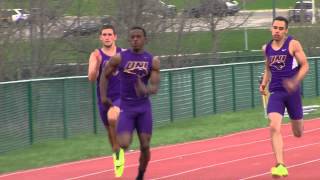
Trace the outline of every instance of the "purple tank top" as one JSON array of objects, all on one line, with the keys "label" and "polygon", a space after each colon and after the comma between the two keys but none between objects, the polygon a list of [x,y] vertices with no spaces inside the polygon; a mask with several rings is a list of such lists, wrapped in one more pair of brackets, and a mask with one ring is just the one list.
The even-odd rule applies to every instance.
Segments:
[{"label": "purple tank top", "polygon": [[[108,84],[107,97],[109,98],[113,101],[119,98],[120,98],[120,85],[119,74],[117,70],[110,78]],[[98,103],[101,103],[100,90],[100,84],[99,84],[101,76],[102,68],[105,64],[110,58],[110,56],[106,55],[100,48],[99,50],[100,54],[102,57],[102,61],[99,68],[99,74],[97,80],[97,91]],[[116,52],[118,53],[122,51],[122,49],[121,48],[117,47]]]},{"label": "purple tank top", "polygon": [[138,76],[142,77],[142,81],[147,85],[150,74],[151,73],[152,63],[153,56],[149,53],[145,51],[142,53],[136,53],[129,49],[129,50],[121,52],[121,62],[119,66],[120,81],[121,103],[128,103],[133,102],[135,103],[144,102],[149,99],[146,95],[146,97],[139,97],[136,95],[135,86],[137,79]]},{"label": "purple tank top", "polygon": [[278,50],[274,50],[271,45],[272,41],[271,41],[267,44],[265,52],[271,73],[271,81],[269,85],[269,90],[270,92],[277,91],[285,91],[285,87],[284,89],[282,82],[284,78],[290,78],[294,76],[298,73],[299,67],[297,60],[289,53],[289,44],[290,42],[293,38],[290,36],[288,36],[282,47]]}]

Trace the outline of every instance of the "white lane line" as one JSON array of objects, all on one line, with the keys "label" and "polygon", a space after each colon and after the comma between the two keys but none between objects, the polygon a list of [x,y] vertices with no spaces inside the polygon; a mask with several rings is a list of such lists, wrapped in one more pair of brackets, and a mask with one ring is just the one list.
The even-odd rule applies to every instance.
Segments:
[{"label": "white lane line", "polygon": [[[320,158],[312,160],[297,164],[294,164],[290,166],[287,166],[288,169],[295,167],[297,167],[308,164],[320,161]],[[263,173],[247,177],[239,179],[242,180],[251,179],[262,176],[269,174],[270,174],[270,172],[267,172]]]},{"label": "white lane line", "polygon": [[[75,165],[83,163],[85,163],[93,161],[98,161],[103,159],[112,158],[111,156],[107,156],[103,157],[95,158],[83,160],[72,162],[65,163],[56,165],[38,168],[28,170],[24,170],[6,174],[0,175],[0,178],[18,174],[27,173],[49,169],[58,168],[71,165]],[[190,144],[200,143],[205,142],[212,141],[214,140],[227,138],[238,135],[249,133],[257,131],[264,129],[268,128],[267,127],[263,127],[265,128],[252,129],[244,131],[238,132],[231,134],[223,136],[216,137],[207,139],[200,140],[187,142],[169,145],[160,146],[158,147],[152,148],[153,152],[155,150],[168,148],[182,146]],[[126,155],[139,153],[139,151],[135,151],[137,150],[130,152],[126,152]]]},{"label": "white lane line", "polygon": [[[250,141],[252,142],[238,144],[225,146],[211,149],[203,151],[200,151],[193,153],[182,154],[178,156],[174,156],[166,158],[164,158],[156,160],[152,160],[148,163],[155,163],[165,161],[167,160],[178,159],[185,157],[190,156],[201,154],[214,151],[223,150],[225,149],[239,147],[248,145],[253,144],[259,143],[261,142],[270,141],[270,138],[267,139],[266,139],[255,141]],[[94,173],[84,174],[80,176],[72,177],[66,179],[70,180],[78,179],[90,176],[107,172],[113,171],[113,169],[107,169],[107,170],[95,172]],[[320,129],[320,128],[316,128],[314,129],[305,131],[304,133],[306,134],[309,133],[314,132]],[[125,166],[128,168],[129,167],[135,167],[139,165],[137,164],[134,164],[132,165]],[[283,138],[286,138],[294,136],[290,134],[290,135],[283,136]],[[219,163],[219,165],[222,164],[226,163],[224,161],[223,163]],[[294,149],[295,147],[291,148],[288,149]],[[233,162],[233,161],[234,160],[230,161]],[[244,159],[246,159],[245,157]]]},{"label": "white lane line", "polygon": [[[6,174],[0,175],[0,178],[11,176],[19,174],[30,173],[37,171],[58,168],[66,166],[75,165],[76,165],[93,161],[98,161],[104,159],[111,158],[111,156],[104,156],[106,157],[102,157],[96,158],[83,160],[72,162],[65,163],[56,165],[38,168],[28,170],[24,170]],[[175,147],[191,144],[206,142],[216,140],[227,138],[234,136],[245,134],[270,128],[268,127],[264,127],[262,128],[252,129],[244,131],[233,133],[228,135],[222,136],[206,139],[188,142],[161,146],[153,148],[152,147],[152,151],[160,149]],[[305,123],[320,120],[319,118],[314,118],[316,119],[305,120]],[[126,153],[127,155],[139,153],[139,151],[134,151],[132,152]],[[286,126],[290,125],[290,121],[289,123],[284,124],[282,125]],[[320,128],[316,128],[312,130],[316,130],[320,129]],[[105,172],[113,170],[111,169],[107,170]],[[134,167],[132,166],[126,166],[129,167]],[[305,131],[305,133],[307,132],[309,131]]]},{"label": "white lane line", "polygon": [[[173,174],[160,177],[152,179],[153,180],[158,180],[172,177],[177,176],[188,173],[213,167],[217,166],[222,165],[228,164],[245,160],[261,157],[271,155],[273,155],[273,152],[267,152],[269,153],[265,153],[257,155],[246,157],[229,161],[224,162],[210,165],[208,166],[204,166],[197,168],[192,169],[185,171],[181,171],[183,172]],[[318,143],[313,143],[300,146],[298,146],[290,148],[285,149],[284,151],[289,151],[294,150],[311,146],[318,145],[320,144],[320,142],[316,142]],[[261,176],[267,174],[265,173],[262,174],[258,176]]]}]

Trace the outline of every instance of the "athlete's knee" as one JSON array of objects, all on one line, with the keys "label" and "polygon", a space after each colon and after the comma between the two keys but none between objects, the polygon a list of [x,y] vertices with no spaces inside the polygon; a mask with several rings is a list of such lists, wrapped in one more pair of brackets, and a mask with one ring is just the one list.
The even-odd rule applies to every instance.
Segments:
[{"label": "athlete's knee", "polygon": [[150,145],[141,145],[140,147],[140,151],[144,153],[146,153],[150,152]]},{"label": "athlete's knee", "polygon": [[120,144],[120,146],[122,149],[127,150],[129,148],[129,144]]},{"label": "athlete's knee", "polygon": [[115,106],[111,107],[110,107],[107,114],[108,116],[108,120],[109,124],[113,124],[111,125],[115,126],[117,121],[119,117],[120,110],[119,107]]},{"label": "athlete's knee", "polygon": [[151,160],[150,159],[150,146],[142,146],[140,147],[141,157],[145,157],[143,158],[147,161]]},{"label": "athlete's knee", "polygon": [[298,138],[302,137],[303,135],[303,129],[294,129],[293,132],[294,136]]},{"label": "athlete's knee", "polygon": [[299,131],[295,131],[297,132],[294,132],[294,136],[298,138],[302,137],[303,133]]},{"label": "athlete's knee", "polygon": [[130,145],[130,141],[126,139],[118,139],[119,146],[123,149],[126,150],[128,149]]},{"label": "athlete's knee", "polygon": [[280,133],[281,126],[280,126],[276,123],[274,123],[270,122],[269,127],[271,132],[274,133]]},{"label": "athlete's knee", "polygon": [[268,114],[269,120],[269,126],[271,133],[280,133],[281,128],[281,124],[282,116],[278,113],[270,113]]},{"label": "athlete's knee", "polygon": [[122,149],[127,150],[129,147],[131,142],[129,138],[120,137],[120,139],[118,136],[117,140],[119,144],[119,145]]}]

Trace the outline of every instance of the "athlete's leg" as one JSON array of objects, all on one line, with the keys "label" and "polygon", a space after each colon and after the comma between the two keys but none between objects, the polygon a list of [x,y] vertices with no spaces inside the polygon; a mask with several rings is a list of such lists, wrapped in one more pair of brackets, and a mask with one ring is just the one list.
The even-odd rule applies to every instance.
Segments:
[{"label": "athlete's leg", "polygon": [[120,111],[119,107],[120,105],[120,99],[113,101],[114,106],[109,108],[106,107],[102,105],[100,107],[100,115],[102,119],[108,134],[108,138],[112,148],[113,152],[112,157],[113,155],[113,160],[115,176],[118,177],[122,176],[125,161],[124,156],[124,151],[120,147],[116,137],[116,128],[119,115]]},{"label": "athlete's leg", "polygon": [[121,148],[124,148],[122,149],[126,150],[130,147],[132,140],[132,133],[130,132],[123,132],[117,135],[117,139]]},{"label": "athlete's leg", "polygon": [[114,153],[115,152],[119,149],[119,146],[116,141],[116,135],[115,131],[114,124],[110,124],[107,117],[107,109],[101,104],[99,104],[99,111],[100,117],[102,121],[107,132],[109,142]]},{"label": "athlete's leg", "polygon": [[283,156],[283,141],[281,131],[281,124],[283,116],[281,114],[277,113],[269,113],[268,115],[269,119],[269,123],[271,139],[272,147],[275,155],[276,161],[279,165],[279,163],[282,164],[284,163]]},{"label": "athlete's leg", "polygon": [[278,92],[272,92],[270,95],[268,105],[268,114],[270,125],[269,123],[272,148],[276,159],[276,164],[275,166],[271,168],[271,174],[274,176],[286,176],[288,175],[288,171],[284,164],[283,149],[283,141],[281,131],[281,125],[284,113],[285,107],[285,101],[287,96],[288,96],[286,92],[280,92],[282,91]]},{"label": "athlete's leg", "polygon": [[120,112],[120,115],[117,127],[117,140],[121,148],[126,149],[124,150],[128,149],[132,141],[132,134],[135,127],[135,124],[136,112],[132,112],[128,110],[123,110],[125,111]]},{"label": "athlete's leg", "polygon": [[304,126],[303,125],[303,120],[301,119],[299,120],[291,120],[292,130],[293,133],[295,137],[302,137],[303,133]]},{"label": "athlete's leg", "polygon": [[118,99],[114,101],[113,102],[113,107],[108,108],[107,115],[108,123],[106,124],[110,125],[107,127],[110,143],[112,144],[112,148],[113,152],[118,153],[120,149],[119,143],[117,142],[116,133],[116,128],[119,117],[120,111],[120,107],[119,109],[120,104],[120,100]]},{"label": "athlete's leg", "polygon": [[288,99],[287,100],[286,105],[288,113],[291,119],[292,131],[295,137],[301,137],[303,134],[303,115],[302,100],[299,88],[297,91],[290,95]]},{"label": "athlete's leg", "polygon": [[117,152],[118,151],[120,147],[117,141],[116,136],[116,132],[115,125],[111,124],[107,125],[109,126],[105,126],[106,129],[108,134],[108,138],[113,152]]},{"label": "athlete's leg", "polygon": [[124,164],[124,154],[122,149],[121,151],[119,144],[116,139],[116,121],[108,121],[106,108],[101,105],[99,108],[100,115],[104,125],[107,131],[109,142],[112,148],[113,154],[112,152],[115,176],[119,178],[122,174],[123,170],[122,171],[118,171],[119,168],[117,167],[121,167],[122,170],[124,168],[120,166]]},{"label": "athlete's leg", "polygon": [[272,146],[275,156],[277,165],[278,164],[282,164],[284,163],[283,152],[283,141],[281,131],[281,125],[285,108],[284,101],[286,96],[286,92],[275,92],[271,93],[269,98],[267,110],[268,114],[269,122],[270,133]]},{"label": "athlete's leg", "polygon": [[126,111],[127,112],[120,112],[119,120],[117,124],[117,141],[119,144],[121,148],[119,152],[119,160],[117,161],[117,165],[115,168],[115,173],[116,177],[121,177],[123,173],[125,164],[124,154],[124,150],[125,150],[130,146],[132,139],[132,134],[134,126],[134,114],[135,113]]},{"label": "athlete's leg", "polygon": [[151,136],[150,134],[142,133],[138,133],[139,140],[140,144],[140,152],[139,165],[138,174],[136,179],[138,180],[142,180],[147,167],[150,160],[151,155],[150,150],[150,144]]},{"label": "athlete's leg", "polygon": [[110,123],[114,123],[112,124],[116,125],[120,114],[120,99],[117,99],[112,102],[113,104],[113,106],[108,109],[108,113],[107,114],[108,118],[108,122]]},{"label": "athlete's leg", "polygon": [[143,112],[138,116],[137,125],[137,129],[140,145],[140,154],[139,165],[138,174],[136,179],[138,180],[142,180],[144,176],[144,174],[146,170],[151,157],[150,150],[150,144],[152,133],[152,116],[151,107],[150,103],[147,103],[146,107],[145,107]]},{"label": "athlete's leg", "polygon": [[272,146],[276,160],[276,162],[277,162],[275,166],[271,168],[271,172],[272,176],[288,176],[288,171],[284,164],[284,160],[283,145],[283,140],[281,132],[281,122],[283,117],[281,114],[277,113],[273,112],[275,113],[269,113],[270,125],[270,130]]}]

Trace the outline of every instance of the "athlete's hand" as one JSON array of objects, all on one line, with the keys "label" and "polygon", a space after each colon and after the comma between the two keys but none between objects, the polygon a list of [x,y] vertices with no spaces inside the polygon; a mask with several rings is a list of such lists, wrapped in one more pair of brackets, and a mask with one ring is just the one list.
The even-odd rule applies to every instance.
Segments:
[{"label": "athlete's hand", "polygon": [[297,80],[293,79],[284,79],[283,81],[283,85],[285,89],[286,89],[288,93],[292,93],[292,92],[296,91],[297,87],[298,89],[299,82]]},{"label": "athlete's hand", "polygon": [[266,86],[262,84],[261,85],[260,83],[259,90],[262,95],[266,95],[266,91],[265,90]]},{"label": "athlete's hand", "polygon": [[140,77],[138,75],[137,81],[135,85],[136,96],[137,95],[139,97],[143,97],[147,95],[148,95],[148,90],[146,86],[142,81]]},{"label": "athlete's hand", "polygon": [[98,49],[95,49],[94,52],[93,52],[96,59],[100,61],[98,62],[101,62],[101,58],[102,58]]},{"label": "athlete's hand", "polygon": [[106,106],[111,107],[113,106],[112,101],[108,98],[104,96],[101,96],[101,100],[102,104]]}]

